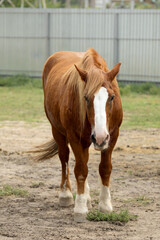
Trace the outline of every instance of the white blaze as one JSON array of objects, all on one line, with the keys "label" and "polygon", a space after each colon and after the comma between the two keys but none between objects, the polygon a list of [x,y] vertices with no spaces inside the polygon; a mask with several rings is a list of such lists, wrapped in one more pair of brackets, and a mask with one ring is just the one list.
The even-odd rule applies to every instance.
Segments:
[{"label": "white blaze", "polygon": [[108,93],[106,88],[102,87],[101,87],[99,91],[95,94],[94,103],[95,121],[95,132],[97,137],[97,134],[101,136],[101,135],[108,134],[107,126],[106,113],[106,103],[108,99]]}]

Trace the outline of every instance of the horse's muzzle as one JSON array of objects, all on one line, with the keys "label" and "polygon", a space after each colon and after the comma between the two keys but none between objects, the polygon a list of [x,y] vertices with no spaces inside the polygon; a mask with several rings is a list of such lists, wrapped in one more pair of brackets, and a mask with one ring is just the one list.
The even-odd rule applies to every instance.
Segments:
[{"label": "horse's muzzle", "polygon": [[110,138],[109,134],[101,141],[99,141],[99,144],[96,139],[95,133],[91,135],[91,140],[94,145],[95,150],[102,151],[108,148],[108,146]]}]

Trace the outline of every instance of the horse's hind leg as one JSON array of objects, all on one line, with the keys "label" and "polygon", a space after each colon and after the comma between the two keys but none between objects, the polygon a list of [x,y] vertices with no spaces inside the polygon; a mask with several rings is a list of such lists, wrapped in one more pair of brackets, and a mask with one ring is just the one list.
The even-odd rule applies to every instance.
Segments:
[{"label": "horse's hind leg", "polygon": [[71,205],[74,204],[72,192],[71,194],[71,187],[69,179],[69,168],[68,164],[69,154],[69,149],[67,145],[65,147],[63,144],[63,148],[61,145],[58,149],[59,158],[60,158],[62,166],[62,176],[60,188],[59,198],[59,202],[60,206],[66,206],[66,207]]},{"label": "horse's hind leg", "polygon": [[62,176],[61,180],[59,198],[59,202],[60,206],[62,206],[66,207],[72,205],[73,205],[74,202],[72,193],[71,192],[71,187],[69,177],[69,168],[68,164],[69,158],[69,150],[65,136],[64,136],[61,134],[56,130],[52,128],[52,130],[54,138],[58,145],[58,154],[61,162],[62,168]]}]

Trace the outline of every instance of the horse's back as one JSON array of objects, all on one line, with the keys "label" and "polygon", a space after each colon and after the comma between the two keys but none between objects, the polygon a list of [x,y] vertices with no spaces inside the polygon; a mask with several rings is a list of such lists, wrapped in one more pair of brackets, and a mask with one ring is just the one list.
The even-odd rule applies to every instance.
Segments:
[{"label": "horse's back", "polygon": [[58,75],[61,76],[74,64],[75,64],[80,61],[84,54],[83,52],[77,52],[65,51],[61,51],[55,53],[48,58],[44,66],[43,73],[43,87],[45,87],[47,82],[48,77],[51,72],[51,71],[58,76]]}]

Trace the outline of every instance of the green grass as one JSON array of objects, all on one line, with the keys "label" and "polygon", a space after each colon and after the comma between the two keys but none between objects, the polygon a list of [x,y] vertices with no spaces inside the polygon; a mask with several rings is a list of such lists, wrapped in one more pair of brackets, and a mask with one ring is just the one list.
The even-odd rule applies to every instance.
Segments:
[{"label": "green grass", "polygon": [[139,205],[144,205],[145,206],[149,204],[153,201],[153,198],[149,198],[143,195],[141,196],[139,196],[135,198],[131,198],[129,199],[123,200],[124,203],[137,203]]},{"label": "green grass", "polygon": [[156,128],[160,127],[160,95],[148,95],[142,94],[134,93],[127,96],[122,96],[123,113],[124,113],[122,128]]},{"label": "green grass", "polygon": [[23,76],[4,77],[0,77],[0,113],[1,111],[0,117],[0,121],[6,121],[4,120],[12,121],[16,121],[37,122],[43,121],[46,119],[45,117],[43,105],[43,96],[42,83],[41,79],[37,79],[28,77],[21,75]]},{"label": "green grass", "polygon": [[122,222],[122,223],[126,223],[130,221],[136,220],[137,218],[137,216],[133,215],[128,212],[128,210],[121,210],[121,212],[119,213],[114,212],[110,213],[102,213],[97,210],[94,210],[90,211],[87,215],[87,219],[90,221],[107,221],[111,223]]},{"label": "green grass", "polygon": [[13,186],[8,185],[4,185],[0,190],[0,196],[11,196],[11,195],[24,197],[28,195],[28,191],[22,189],[11,187]]},{"label": "green grass", "polygon": [[36,88],[32,88],[21,86],[23,87],[0,87],[0,117],[0,121],[6,121],[4,120],[13,121],[20,121],[33,122],[37,122],[45,120],[45,117],[43,105],[43,94],[42,89]]},{"label": "green grass", "polygon": [[73,198],[75,201],[76,197],[76,193],[73,193]]},{"label": "green grass", "polygon": [[[21,76],[5,77],[0,77],[0,121],[4,121],[6,120],[13,121],[38,122],[45,121],[46,117],[44,112],[43,101],[43,93],[41,79],[37,79],[28,77],[23,75]],[[124,116],[123,121],[122,128],[156,128],[160,127],[160,86],[151,83],[139,84],[124,84],[120,83],[120,89],[123,108]]]},{"label": "green grass", "polygon": [[160,103],[159,105],[160,99],[160,85],[157,85],[153,83],[133,84],[125,84],[119,83],[120,90],[123,108],[124,117],[123,118],[122,128],[159,128],[160,126]]}]

